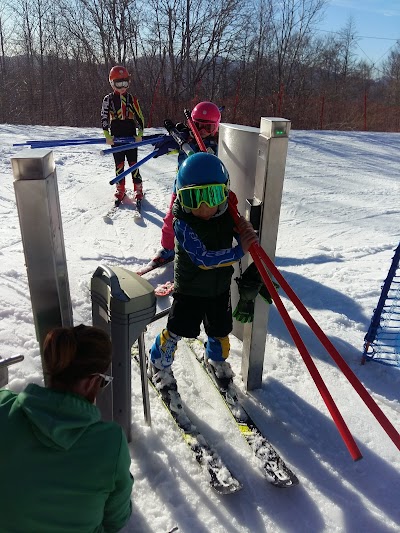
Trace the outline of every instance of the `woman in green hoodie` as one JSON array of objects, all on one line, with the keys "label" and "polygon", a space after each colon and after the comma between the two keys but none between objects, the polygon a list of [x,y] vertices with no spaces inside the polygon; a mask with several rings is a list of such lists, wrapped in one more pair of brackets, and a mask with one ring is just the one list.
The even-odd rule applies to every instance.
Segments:
[{"label": "woman in green hoodie", "polygon": [[97,393],[113,379],[105,374],[111,363],[111,344],[108,335],[98,328],[81,325],[73,328],[56,328],[47,335],[44,344],[43,356],[48,380],[47,388],[30,383],[20,394],[0,389],[0,532],[5,533],[71,533],[118,532],[127,522],[131,514],[131,492],[133,480],[129,470],[131,461],[127,441],[121,427],[115,423],[102,421],[99,410],[94,404]]}]

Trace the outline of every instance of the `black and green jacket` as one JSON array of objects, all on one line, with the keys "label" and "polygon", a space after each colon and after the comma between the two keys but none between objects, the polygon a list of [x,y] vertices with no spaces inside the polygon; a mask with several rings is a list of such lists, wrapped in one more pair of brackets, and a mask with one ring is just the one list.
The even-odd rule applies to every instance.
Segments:
[{"label": "black and green jacket", "polygon": [[[223,213],[219,212],[212,218],[206,221],[196,217],[191,213],[186,213],[182,208],[177,198],[173,207],[175,240],[175,249],[174,286],[176,292],[199,297],[216,297],[229,289],[233,272],[232,265],[245,255],[239,241],[239,237],[234,230],[234,222],[227,209]],[[238,246],[232,247],[234,237],[238,242]]]}]

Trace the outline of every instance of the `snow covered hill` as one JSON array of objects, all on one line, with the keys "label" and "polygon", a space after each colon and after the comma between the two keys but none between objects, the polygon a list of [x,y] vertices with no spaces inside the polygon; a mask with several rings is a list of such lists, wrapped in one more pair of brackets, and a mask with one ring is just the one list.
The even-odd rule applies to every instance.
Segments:
[{"label": "snow covered hill", "polygon": [[[271,309],[262,388],[249,395],[249,405],[256,420],[300,479],[300,486],[280,491],[266,482],[221,401],[183,343],[179,348],[174,368],[185,406],[245,488],[235,495],[221,497],[211,492],[200,468],[157,399],[151,394],[153,427],[144,424],[139,372],[133,366],[132,429],[133,514],[126,532],[165,533],[178,526],[179,533],[289,532],[294,533],[344,532],[385,533],[400,531],[400,453],[294,308],[282,293],[283,300],[363,455],[364,459],[354,464],[314,384],[275,307]],[[399,432],[400,428],[400,370],[375,364],[360,365],[363,340],[400,236],[400,134],[292,130],[290,138],[279,231],[276,264],[326,334]],[[142,167],[145,195],[142,221],[136,224],[129,209],[121,210],[113,224],[105,224],[101,217],[113,203],[113,188],[108,183],[113,176],[113,158],[99,155],[100,146],[54,148],[75,324],[91,324],[90,278],[99,264],[116,265],[135,270],[144,265],[159,247],[162,219],[167,208],[176,166],[174,155],[151,160]],[[19,391],[30,381],[42,383],[40,357],[34,329],[14,191],[10,158],[19,152],[11,144],[28,140],[102,136],[99,129],[85,129],[0,125],[0,254],[1,304],[0,340],[2,356],[25,354],[25,362],[10,368],[10,388]],[[240,388],[240,342],[233,338],[231,360]],[[165,321],[150,326],[146,336],[148,346]],[[155,283],[166,281],[171,274],[167,271],[146,276]],[[139,150],[139,159],[150,152],[151,146]],[[160,301],[160,309],[168,306],[168,302]]]}]

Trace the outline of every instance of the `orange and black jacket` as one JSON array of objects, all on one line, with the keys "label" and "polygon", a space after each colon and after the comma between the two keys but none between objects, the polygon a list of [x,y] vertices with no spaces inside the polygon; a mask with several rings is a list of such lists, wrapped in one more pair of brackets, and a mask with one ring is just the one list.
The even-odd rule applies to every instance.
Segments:
[{"label": "orange and black jacket", "polygon": [[101,122],[103,131],[106,137],[110,135],[113,137],[127,137],[142,136],[144,128],[144,120],[138,99],[129,93],[121,94],[114,92],[105,96],[103,100],[101,112]]}]

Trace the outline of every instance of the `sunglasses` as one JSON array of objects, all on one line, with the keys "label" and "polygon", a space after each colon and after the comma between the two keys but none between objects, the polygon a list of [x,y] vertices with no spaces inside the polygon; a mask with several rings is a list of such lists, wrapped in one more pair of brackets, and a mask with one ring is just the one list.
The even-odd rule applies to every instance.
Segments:
[{"label": "sunglasses", "polygon": [[184,187],[178,191],[178,196],[182,206],[189,209],[198,209],[203,202],[210,208],[220,205],[226,201],[228,196],[228,187],[224,184],[208,184],[208,185]]},{"label": "sunglasses", "polygon": [[100,388],[105,388],[113,381],[113,377],[112,376],[100,373],[97,373],[92,375],[97,376],[98,376],[102,378],[100,385]]},{"label": "sunglasses", "polygon": [[115,87],[120,89],[121,88],[128,88],[129,86],[129,80],[123,79],[125,80],[116,80],[113,82]]}]

